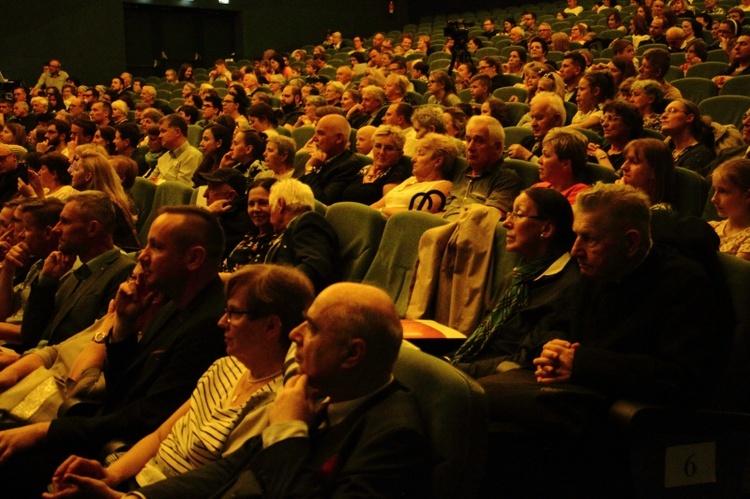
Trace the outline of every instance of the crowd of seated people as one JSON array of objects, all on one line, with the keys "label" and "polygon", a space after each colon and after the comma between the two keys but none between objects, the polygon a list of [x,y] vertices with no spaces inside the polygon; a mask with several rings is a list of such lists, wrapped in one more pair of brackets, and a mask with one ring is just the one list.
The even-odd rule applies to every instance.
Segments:
[{"label": "crowd of seated people", "polygon": [[[470,205],[499,214],[508,250],[522,262],[502,282],[465,343],[450,356],[452,364],[481,381],[490,399],[490,418],[536,431],[555,420],[570,428],[602,418],[612,400],[622,396],[697,406],[708,400],[726,348],[728,325],[711,320],[725,311],[720,288],[705,261],[692,261],[654,238],[651,223],[671,223],[681,215],[676,166],[698,173],[720,218],[701,234],[710,248],[750,261],[750,108],[741,132],[707,117],[667,79],[672,53],[686,52],[684,72],[706,60],[705,50],[725,50],[731,65],[713,80],[719,86],[750,70],[750,40],[731,11],[725,22],[719,12],[694,13],[686,3],[654,0],[624,21],[625,11],[608,11],[606,26],[632,38],[601,39],[584,23],[574,23],[569,42],[580,43],[553,62],[549,48],[558,33],[530,11],[496,29],[494,19],[483,20],[484,34],[470,39],[470,52],[507,35],[513,44],[507,60],[491,55],[452,67],[427,65],[431,53],[454,50],[451,39],[441,48],[426,35],[354,37],[351,48],[338,32],[310,54],[267,51],[254,65],[238,67],[220,58],[204,76],[189,63],[164,74],[185,99],[175,108],[144,80],[123,72],[104,87],[78,85],[53,59],[33,88],[18,87],[10,100],[0,99],[0,258],[0,338],[10,347],[0,353],[0,390],[19,401],[51,379],[58,381],[57,399],[75,398],[101,376],[106,384],[93,414],[20,418],[0,402],[0,476],[16,476],[12,497],[36,497],[52,482],[51,497],[65,497],[76,489],[96,497],[118,497],[141,486],[145,497],[179,497],[189,490],[209,494],[247,489],[289,495],[306,488],[327,494],[365,486],[384,495],[423,493],[430,473],[425,433],[412,400],[390,376],[401,335],[392,299],[372,287],[342,283],[338,235],[319,208],[346,201],[368,205],[385,217],[416,209],[459,224]],[[140,219],[131,191],[137,175],[154,183],[177,182],[203,193],[205,207],[168,207],[155,218],[145,241],[139,238]],[[525,405],[549,386],[576,387],[584,403],[550,416]],[[311,418],[320,407],[307,388],[330,398],[331,425],[351,425],[350,434],[318,437]],[[101,446],[114,438],[136,445],[107,469],[97,462]],[[400,465],[394,469],[368,462],[378,473],[362,473],[359,461],[385,448]],[[618,181],[590,186],[583,177],[594,162]],[[386,429],[381,449],[359,448],[364,435]],[[611,43],[612,61],[593,63],[592,52]],[[334,70],[327,62],[333,48],[351,57]],[[586,12],[572,0],[561,17],[570,21]],[[539,179],[531,183],[508,158],[522,161]],[[505,127],[524,129],[523,139],[509,144]],[[330,463],[331,452],[345,445],[347,454],[341,463]],[[618,307],[617,315],[589,314],[593,302],[599,310]],[[286,376],[290,358],[299,364],[299,375]],[[411,416],[394,421],[386,415],[395,408]],[[492,92],[514,86],[505,103]],[[510,102],[526,108],[512,119]],[[712,43],[699,37],[719,27]],[[52,372],[42,379],[30,375],[38,369]],[[658,44],[637,56],[635,48],[650,44]],[[309,472],[328,466],[329,476]]]}]

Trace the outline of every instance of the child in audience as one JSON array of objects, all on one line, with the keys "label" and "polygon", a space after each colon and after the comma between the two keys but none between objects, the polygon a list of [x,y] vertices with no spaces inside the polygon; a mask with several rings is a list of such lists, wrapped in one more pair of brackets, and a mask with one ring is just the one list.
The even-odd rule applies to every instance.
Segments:
[{"label": "child in audience", "polygon": [[711,199],[719,215],[726,220],[709,222],[720,237],[720,251],[737,256],[746,260],[750,260],[750,160],[742,158],[736,158],[721,164],[711,175],[712,183],[715,191]]}]

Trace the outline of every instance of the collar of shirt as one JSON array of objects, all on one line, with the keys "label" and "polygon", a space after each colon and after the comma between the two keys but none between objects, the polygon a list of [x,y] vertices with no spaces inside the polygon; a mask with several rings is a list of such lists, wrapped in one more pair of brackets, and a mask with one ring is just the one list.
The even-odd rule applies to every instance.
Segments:
[{"label": "collar of shirt", "polygon": [[537,281],[546,276],[551,276],[560,273],[567,264],[571,259],[570,253],[565,252],[554,262],[541,274],[534,280]]},{"label": "collar of shirt", "polygon": [[185,152],[190,146],[189,142],[186,139],[183,144],[173,151],[169,151],[169,154],[171,158],[175,159],[177,158]]}]

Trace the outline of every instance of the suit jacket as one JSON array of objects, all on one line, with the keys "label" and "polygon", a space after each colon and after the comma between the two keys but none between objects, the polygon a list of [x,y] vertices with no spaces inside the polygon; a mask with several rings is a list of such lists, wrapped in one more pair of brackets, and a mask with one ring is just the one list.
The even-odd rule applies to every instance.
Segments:
[{"label": "suit jacket", "polygon": [[313,431],[309,438],[292,438],[283,440],[263,449],[260,435],[248,440],[241,449],[221,460],[185,474],[152,485],[140,490],[149,499],[201,497],[238,497],[295,498],[331,497],[362,498],[385,497],[431,497],[430,470],[432,466],[428,441],[414,396],[397,383],[393,383],[360,406],[341,423],[327,430]]},{"label": "suit jacket", "polygon": [[305,173],[299,180],[304,183],[310,186],[313,191],[315,198],[325,204],[329,205],[339,201],[343,192],[346,188],[356,177],[363,165],[354,153],[347,149],[337,156],[325,162],[318,172]]},{"label": "suit jacket", "polygon": [[317,293],[330,284],[338,280],[339,264],[338,237],[328,222],[320,214],[310,211],[297,216],[288,225],[277,241],[272,245],[267,254],[265,262],[293,266],[305,273],[312,280]]},{"label": "suit jacket", "polygon": [[107,361],[104,372],[107,386],[105,404],[95,417],[68,417],[55,419],[49,428],[48,441],[52,446],[90,455],[109,440],[116,439],[134,442],[153,431],[189,397],[199,378],[213,362],[224,354],[223,336],[217,323],[226,305],[221,280],[217,277],[200,291],[184,310],[180,310],[170,301],[157,312],[144,329],[141,340],[137,342],[134,336],[119,343],[107,345]]},{"label": "suit jacket", "polygon": [[[21,335],[24,348],[32,348],[37,346],[42,339],[51,344],[57,344],[90,326],[98,318],[106,312],[109,302],[114,296],[119,286],[131,272],[135,264],[133,258],[123,254],[119,249],[112,249],[106,257],[105,264],[80,283],[73,272],[69,272],[57,283],[41,283],[37,279],[32,285],[22,324]],[[54,302],[54,307],[49,306]]]}]

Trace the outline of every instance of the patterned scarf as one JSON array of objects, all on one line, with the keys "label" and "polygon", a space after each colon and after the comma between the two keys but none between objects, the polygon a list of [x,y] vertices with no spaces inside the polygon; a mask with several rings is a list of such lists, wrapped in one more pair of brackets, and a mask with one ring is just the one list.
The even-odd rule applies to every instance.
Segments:
[{"label": "patterned scarf", "polygon": [[503,293],[494,309],[484,319],[474,332],[459,349],[452,360],[453,364],[473,361],[485,348],[487,344],[491,343],[493,336],[501,331],[504,324],[519,311],[528,304],[529,296],[529,284],[548,268],[551,262],[546,258],[540,261],[528,262],[522,262],[513,270],[511,284],[507,290]]}]

